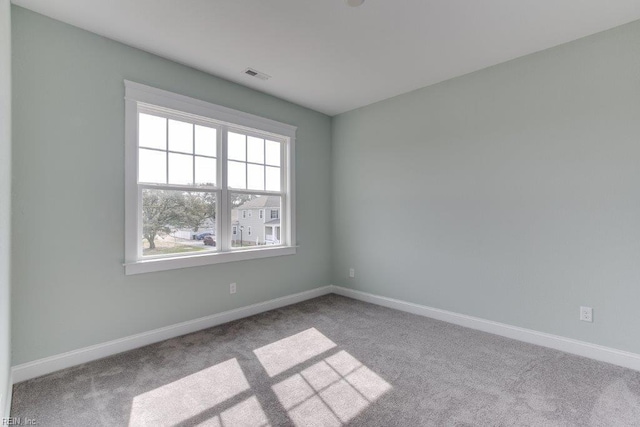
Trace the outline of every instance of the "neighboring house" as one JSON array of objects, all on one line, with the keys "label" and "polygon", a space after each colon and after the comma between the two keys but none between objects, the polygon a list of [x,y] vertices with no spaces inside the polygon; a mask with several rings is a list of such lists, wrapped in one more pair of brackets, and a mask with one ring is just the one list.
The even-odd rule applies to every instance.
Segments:
[{"label": "neighboring house", "polygon": [[240,245],[242,240],[242,245],[250,245],[279,244],[281,236],[280,213],[280,197],[276,196],[265,196],[252,199],[232,210],[232,230],[231,237],[234,245]]}]

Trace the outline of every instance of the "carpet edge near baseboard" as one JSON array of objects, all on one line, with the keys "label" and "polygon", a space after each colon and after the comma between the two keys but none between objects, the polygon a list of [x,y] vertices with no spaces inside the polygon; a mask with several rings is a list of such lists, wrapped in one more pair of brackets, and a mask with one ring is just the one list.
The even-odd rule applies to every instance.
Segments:
[{"label": "carpet edge near baseboard", "polygon": [[603,362],[609,363],[634,370],[640,371],[640,354],[630,352],[587,342],[524,328],[440,309],[413,303],[339,286],[333,285],[331,287],[333,293],[366,302],[410,313],[443,321],[461,326],[549,348]]}]

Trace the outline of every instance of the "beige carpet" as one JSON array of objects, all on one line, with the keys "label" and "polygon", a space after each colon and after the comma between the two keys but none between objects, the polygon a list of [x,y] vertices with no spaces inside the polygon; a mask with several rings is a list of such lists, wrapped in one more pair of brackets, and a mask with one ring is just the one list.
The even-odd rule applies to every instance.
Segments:
[{"label": "beige carpet", "polygon": [[313,426],[527,426],[640,426],[640,373],[610,365],[334,295],[330,295],[86,364],[15,385],[11,416],[35,419],[38,426]]}]

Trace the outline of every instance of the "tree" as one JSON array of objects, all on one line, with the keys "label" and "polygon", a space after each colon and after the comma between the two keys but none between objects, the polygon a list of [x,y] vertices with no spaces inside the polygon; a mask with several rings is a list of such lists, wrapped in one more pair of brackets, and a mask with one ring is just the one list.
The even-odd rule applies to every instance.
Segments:
[{"label": "tree", "polygon": [[150,249],[155,249],[155,237],[162,234],[169,234],[173,228],[177,228],[186,225],[186,221],[185,208],[186,200],[183,193],[174,191],[154,190],[143,190],[143,237],[148,240]]},{"label": "tree", "polygon": [[211,193],[203,192],[184,193],[185,203],[184,222],[196,233],[206,220],[215,220],[216,204],[215,195]]},{"label": "tree", "polygon": [[240,206],[248,201],[253,199],[255,195],[240,193],[233,193],[231,194],[232,200],[232,208],[236,208]]},{"label": "tree", "polygon": [[[188,192],[161,190],[143,190],[143,236],[149,243],[149,249],[155,249],[155,238],[160,235],[169,234],[174,230],[180,228],[189,228],[196,232],[208,220],[216,220],[216,199],[214,193],[206,192]],[[255,196],[235,192],[232,196],[232,204],[234,208],[239,206]]]}]

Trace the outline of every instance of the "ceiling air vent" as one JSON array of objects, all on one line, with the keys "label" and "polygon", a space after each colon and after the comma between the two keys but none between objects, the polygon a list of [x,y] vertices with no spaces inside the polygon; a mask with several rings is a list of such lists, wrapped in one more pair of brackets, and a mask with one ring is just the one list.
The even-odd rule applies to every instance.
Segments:
[{"label": "ceiling air vent", "polygon": [[244,74],[263,80],[267,80],[272,77],[268,75],[251,68],[248,68],[243,71]]}]

